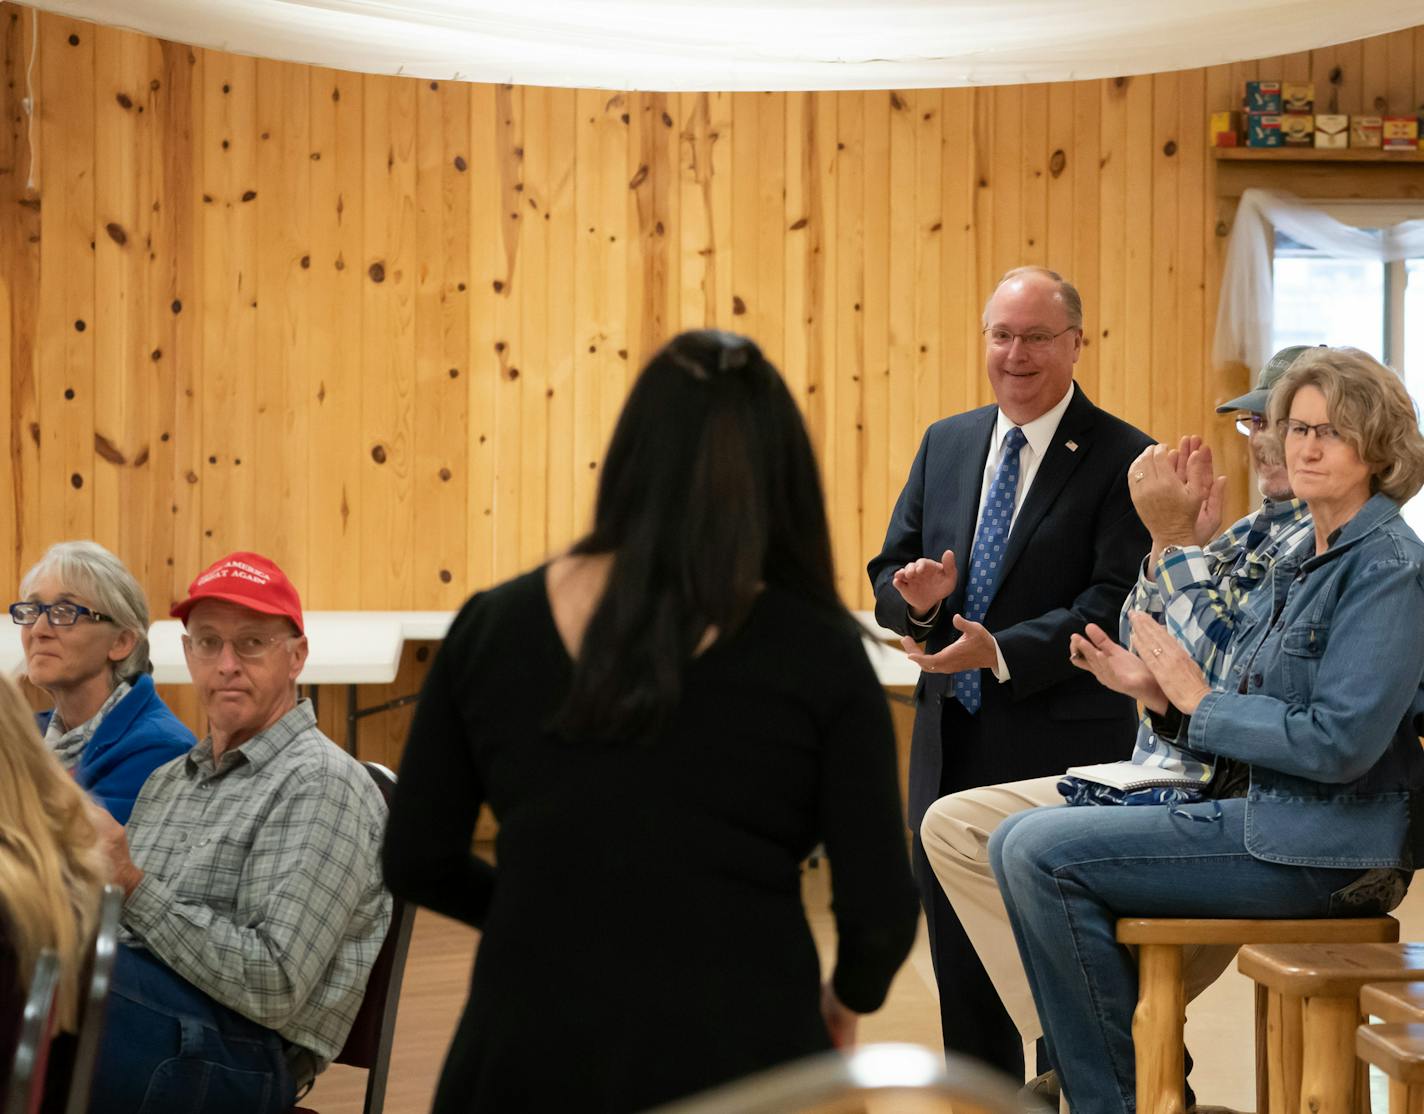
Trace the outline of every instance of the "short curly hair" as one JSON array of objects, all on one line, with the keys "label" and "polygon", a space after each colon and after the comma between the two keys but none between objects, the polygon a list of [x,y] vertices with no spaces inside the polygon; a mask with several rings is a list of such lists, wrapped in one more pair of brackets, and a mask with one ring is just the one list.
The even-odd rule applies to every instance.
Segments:
[{"label": "short curly hair", "polygon": [[1274,386],[1268,404],[1272,428],[1288,417],[1293,397],[1304,386],[1315,386],[1324,394],[1330,421],[1371,470],[1371,488],[1402,504],[1424,487],[1424,436],[1420,433],[1418,412],[1399,375],[1361,350],[1347,347],[1331,348],[1321,346],[1304,352]]}]

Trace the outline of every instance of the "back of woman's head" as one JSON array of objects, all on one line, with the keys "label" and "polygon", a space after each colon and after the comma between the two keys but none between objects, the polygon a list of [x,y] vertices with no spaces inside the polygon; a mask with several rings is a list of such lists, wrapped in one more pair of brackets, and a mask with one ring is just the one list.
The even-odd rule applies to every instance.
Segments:
[{"label": "back of woman's head", "polygon": [[573,549],[576,554],[613,554],[609,583],[586,631],[570,695],[557,723],[566,735],[599,738],[645,737],[666,719],[680,696],[683,671],[709,629],[724,637],[737,629],[765,584],[783,588],[832,613],[845,614],[835,590],[829,535],[815,458],[801,416],[778,372],[749,338],[712,330],[681,333],[654,356],[635,383],[615,428],[604,463],[592,532]]},{"label": "back of woman's head", "polygon": [[119,558],[99,544],[88,539],[55,543],[23,577],[20,586],[20,598],[27,597],[37,582],[47,575],[52,576],[64,589],[81,597],[94,609],[109,617],[117,629],[131,631],[135,637],[134,648],[127,656],[112,666],[115,681],[133,681],[143,674],[152,672],[148,635],[150,619],[146,596],[140,584]]},{"label": "back of woman's head", "polygon": [[73,1027],[79,969],[95,923],[98,894],[108,874],[82,792],[42,743],[31,711],[13,681],[0,676],[0,922],[16,954],[22,984],[26,984],[39,951],[51,947],[62,958],[60,1022],[67,1027]]}]

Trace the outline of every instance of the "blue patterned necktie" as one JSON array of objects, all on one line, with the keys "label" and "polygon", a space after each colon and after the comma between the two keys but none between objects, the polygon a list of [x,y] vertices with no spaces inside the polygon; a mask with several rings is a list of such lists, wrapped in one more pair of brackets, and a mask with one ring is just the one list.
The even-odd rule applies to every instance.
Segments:
[{"label": "blue patterned necktie", "polygon": [[[1014,427],[1006,433],[1004,454],[991,486],[983,511],[972,552],[963,615],[968,620],[981,624],[996,590],[1013,516],[1020,472],[1019,453],[1026,441],[1022,428]],[[969,713],[977,713],[981,704],[981,669],[956,672],[953,677],[953,693]]]}]

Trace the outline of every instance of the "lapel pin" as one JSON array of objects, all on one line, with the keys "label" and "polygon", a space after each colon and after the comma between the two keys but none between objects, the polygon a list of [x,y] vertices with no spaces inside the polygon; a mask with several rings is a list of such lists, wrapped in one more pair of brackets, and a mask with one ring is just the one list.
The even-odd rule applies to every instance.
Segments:
[{"label": "lapel pin", "polygon": [[1072,452],[1076,452],[1079,446],[1075,441],[1069,439],[1066,443],[1066,448]]}]

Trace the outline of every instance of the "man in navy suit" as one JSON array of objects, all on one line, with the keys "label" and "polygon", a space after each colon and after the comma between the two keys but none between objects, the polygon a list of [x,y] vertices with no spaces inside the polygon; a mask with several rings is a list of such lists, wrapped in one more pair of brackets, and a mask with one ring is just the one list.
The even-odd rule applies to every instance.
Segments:
[{"label": "man in navy suit", "polygon": [[1092,404],[1072,378],[1083,344],[1081,297],[1071,284],[1047,269],[1028,267],[1006,273],[985,306],[986,372],[998,403],[938,421],[927,429],[890,521],[882,551],[869,565],[879,623],[924,646],[911,753],[908,820],[940,997],[945,1048],[985,1060],[1023,1078],[1020,1038],[926,860],[919,834],[921,818],[935,798],[962,789],[1060,772],[1072,765],[1120,759],[1130,753],[1136,725],[1133,705],[1069,663],[1069,636],[1092,622],[1111,630],[1150,542],[1129,497],[1127,469],[1151,438]]}]

